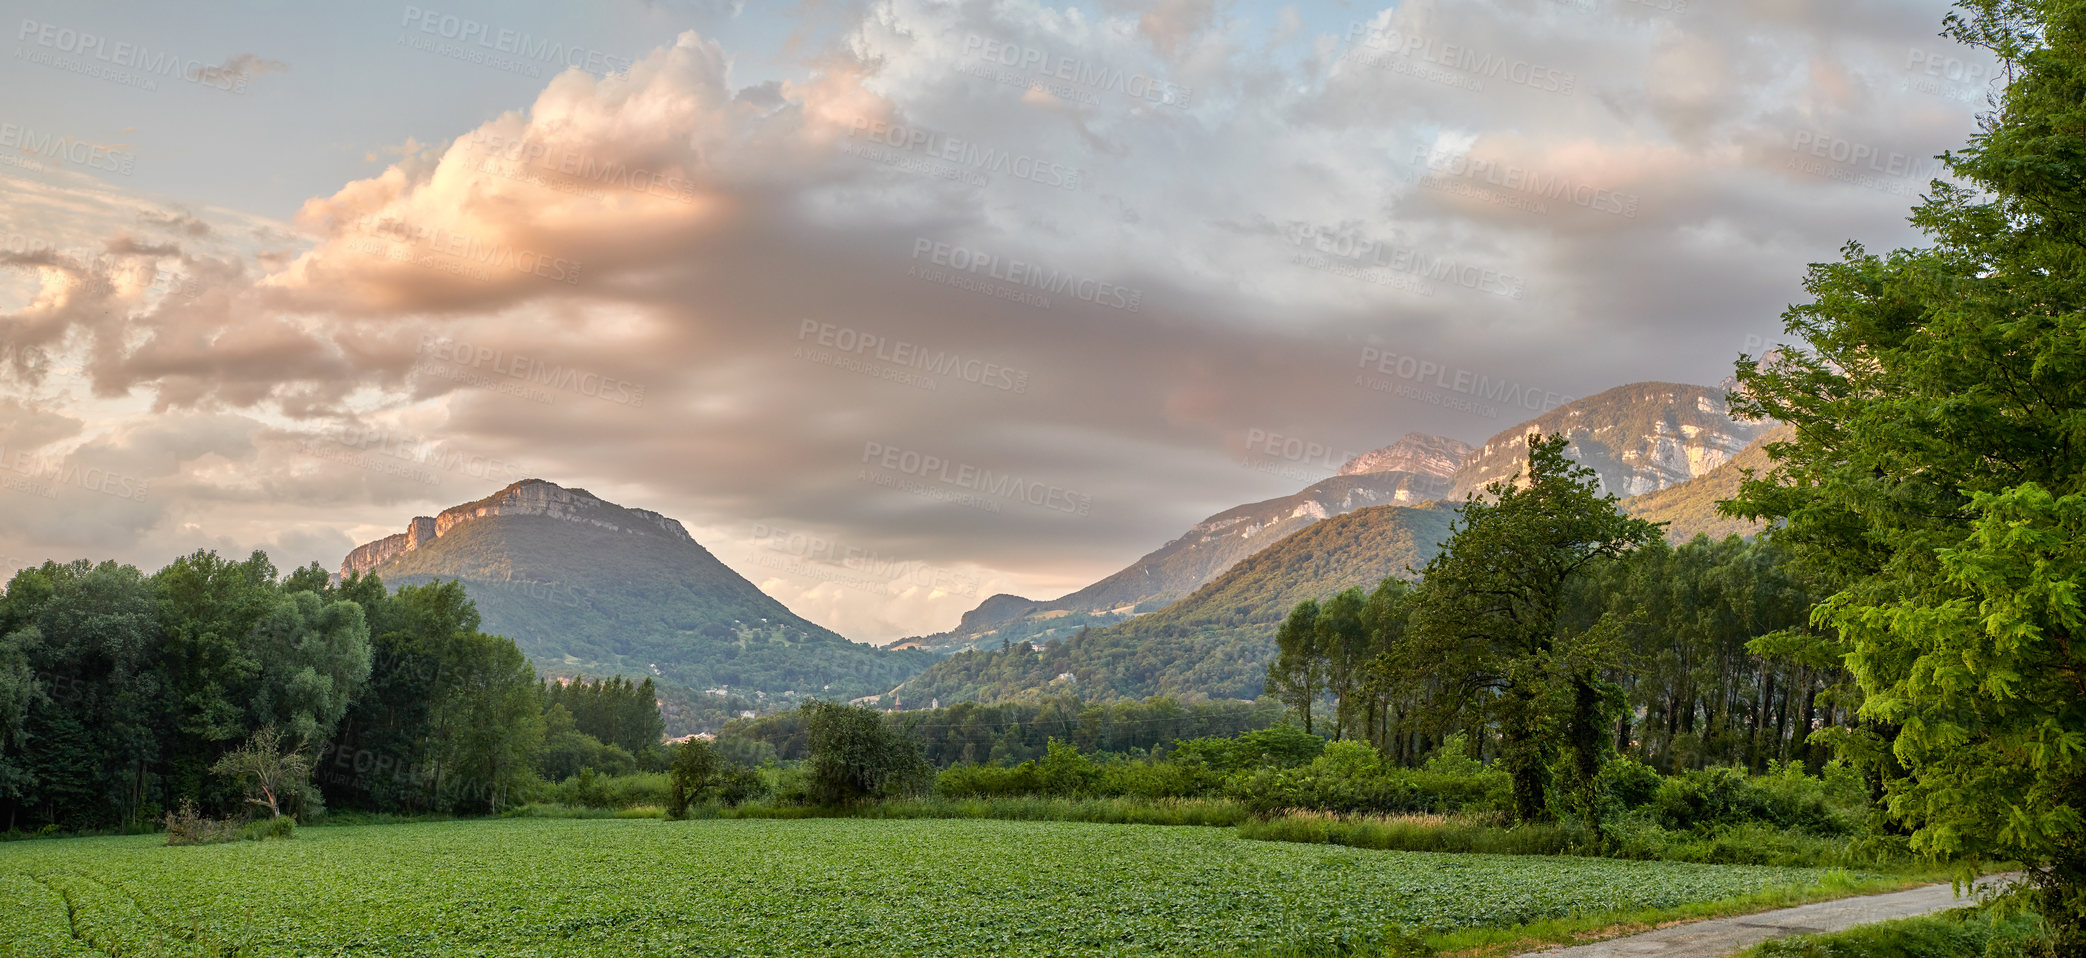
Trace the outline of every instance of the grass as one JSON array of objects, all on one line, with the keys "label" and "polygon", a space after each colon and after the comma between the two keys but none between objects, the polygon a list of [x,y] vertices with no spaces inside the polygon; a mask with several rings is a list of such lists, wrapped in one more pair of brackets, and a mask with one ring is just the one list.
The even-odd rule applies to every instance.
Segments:
[{"label": "grass", "polygon": [[1242,805],[1225,799],[1149,799],[1015,797],[974,799],[923,798],[891,800],[849,807],[827,808],[786,805],[750,805],[732,809],[709,808],[693,811],[690,817],[791,819],[840,817],[882,819],[982,819],[1180,826],[1232,826],[1247,822],[1249,815]]},{"label": "grass", "polygon": [[1615,915],[1663,916],[1735,901],[1763,906],[1864,888],[1863,879],[1815,870],[1524,856],[1434,855],[1243,840],[1221,829],[1037,821],[828,819],[793,821],[516,818],[300,830],[294,840],[169,848],[153,835],[0,845],[0,942],[38,942],[22,954],[130,953],[641,956],[670,954],[1007,955],[1319,953],[1351,948],[1375,950],[1421,932],[1452,944],[1515,926],[1544,929]]},{"label": "grass", "polygon": [[2003,914],[1990,907],[1954,909],[1933,915],[1877,923],[1830,934],[1802,935],[1763,943],[1743,953],[1743,958],[1981,958],[1988,954],[2035,954],[2027,945],[2047,931],[2040,917],[2026,913]]},{"label": "grass", "polygon": [[1588,912],[1499,928],[1470,928],[1426,936],[1426,949],[1458,958],[1496,958],[1555,946],[1599,941],[1638,933],[1678,923],[1754,913],[1839,898],[1896,891],[1946,878],[1940,871],[1921,876],[1857,874],[1838,869],[1824,870],[1818,883],[1808,887],[1781,887],[1716,901],[1691,902],[1667,907]]},{"label": "grass", "polygon": [[1526,855],[1556,855],[1568,853],[1574,846],[1575,837],[1558,826],[1535,824],[1507,828],[1488,822],[1473,822],[1435,813],[1385,816],[1343,816],[1325,812],[1293,811],[1266,819],[1243,822],[1238,830],[1241,837],[1255,840],[1331,844],[1379,850]]}]

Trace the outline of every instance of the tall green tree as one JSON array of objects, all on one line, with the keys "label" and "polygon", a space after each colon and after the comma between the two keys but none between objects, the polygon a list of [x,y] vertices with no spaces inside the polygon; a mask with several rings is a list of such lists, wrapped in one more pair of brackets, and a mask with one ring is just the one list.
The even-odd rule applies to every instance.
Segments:
[{"label": "tall green tree", "polygon": [[813,799],[821,804],[840,805],[904,794],[925,786],[933,770],[926,760],[919,740],[910,729],[894,726],[874,709],[831,702],[812,701],[801,707],[808,734],[809,763]]},{"label": "tall green tree", "polygon": [[1608,627],[1573,628],[1566,614],[1575,586],[1602,566],[1659,537],[1659,526],[1620,514],[1613,496],[1602,495],[1593,472],[1565,457],[1566,437],[1529,434],[1526,469],[1512,480],[1495,483],[1468,499],[1445,547],[1427,564],[1413,601],[1402,660],[1441,675],[1437,698],[1450,708],[1483,707],[1497,720],[1500,759],[1512,780],[1515,817],[1525,821],[1547,817],[1549,778],[1566,730],[1584,709],[1604,708],[1613,698],[1599,671]]},{"label": "tall green tree", "polygon": [[1313,707],[1323,693],[1327,665],[1318,624],[1320,605],[1316,600],[1306,600],[1293,608],[1277,632],[1277,655],[1268,663],[1266,684],[1268,692],[1300,715],[1306,732],[1314,731]]},{"label": "tall green tree", "polygon": [[1811,299],[1786,311],[1784,328],[1798,341],[1763,360],[1741,360],[1739,411],[1793,424],[1794,438],[1769,447],[1779,464],[1746,484],[1731,507],[1738,514],[1774,520],[1769,534],[1837,590],[1819,608],[1816,624],[1837,632],[1861,692],[1865,743],[1892,813],[1914,829],[1914,846],[1938,855],[1964,854],[1966,869],[1988,860],[2020,860],[2042,888],[2044,914],[2061,927],[2061,953],[2086,951],[2086,648],[2078,607],[2080,512],[2086,489],[2086,170],[2086,3],[2079,0],[1965,0],[1947,22],[1950,36],[1995,53],[2009,81],[1965,148],[1943,158],[1962,185],[1937,181],[1911,218],[1932,245],[1876,255],[1851,242],[1838,262],[1813,265],[1805,283]]}]

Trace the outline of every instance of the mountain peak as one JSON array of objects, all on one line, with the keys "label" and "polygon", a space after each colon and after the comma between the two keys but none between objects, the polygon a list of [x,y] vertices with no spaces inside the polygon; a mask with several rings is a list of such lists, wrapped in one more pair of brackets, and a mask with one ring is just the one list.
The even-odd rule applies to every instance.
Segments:
[{"label": "mountain peak", "polygon": [[1395,443],[1354,457],[1340,468],[1337,475],[1348,476],[1398,471],[1443,480],[1450,478],[1475,450],[1472,446],[1451,438],[1414,432],[1408,433]]},{"label": "mountain peak", "polygon": [[417,516],[410,520],[405,531],[357,547],[345,557],[338,573],[344,578],[353,573],[366,573],[398,555],[416,550],[445,535],[460,524],[493,516],[536,516],[580,523],[630,534],[694,542],[680,522],[656,512],[617,505],[600,498],[581,488],[567,488],[547,480],[531,478],[517,481],[485,498],[444,509],[435,516]]}]

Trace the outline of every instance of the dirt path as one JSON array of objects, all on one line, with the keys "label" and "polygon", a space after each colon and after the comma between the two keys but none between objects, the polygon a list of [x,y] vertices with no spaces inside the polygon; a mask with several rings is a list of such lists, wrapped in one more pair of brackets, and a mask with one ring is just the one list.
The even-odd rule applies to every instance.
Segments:
[{"label": "dirt path", "polygon": [[[1892,893],[1835,900],[1753,914],[1692,922],[1601,942],[1529,953],[1544,958],[1720,958],[1769,939],[1801,934],[1837,931],[1869,923],[1916,916],[1974,904],[1975,896],[1956,897],[1948,884],[1936,884]],[[1978,890],[1987,889],[1998,876],[1979,881]]]}]

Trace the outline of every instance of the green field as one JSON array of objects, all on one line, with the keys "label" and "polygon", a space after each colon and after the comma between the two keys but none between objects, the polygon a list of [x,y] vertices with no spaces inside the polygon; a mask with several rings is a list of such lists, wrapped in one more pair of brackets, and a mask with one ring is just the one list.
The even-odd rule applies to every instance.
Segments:
[{"label": "green field", "polygon": [[706,821],[516,819],[307,829],[289,841],[167,848],[156,835],[0,844],[0,937],[14,945],[0,954],[515,955],[778,955],[1230,953],[1286,945],[1378,942],[1389,927],[1498,925],[1581,912],[1668,906],[1815,882],[1819,871],[1566,858],[1429,855],[1241,840],[1221,829],[993,821],[750,820]]}]

